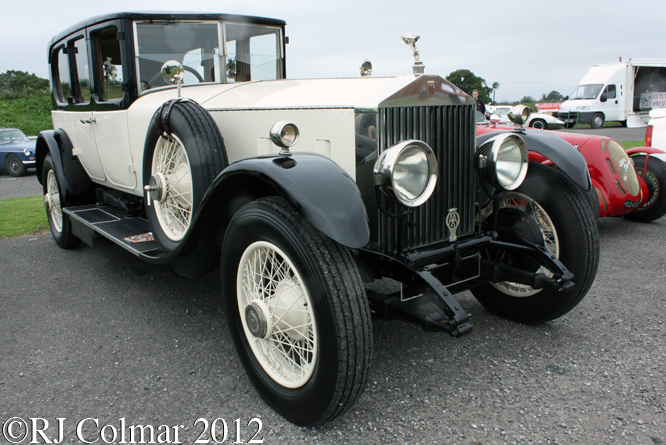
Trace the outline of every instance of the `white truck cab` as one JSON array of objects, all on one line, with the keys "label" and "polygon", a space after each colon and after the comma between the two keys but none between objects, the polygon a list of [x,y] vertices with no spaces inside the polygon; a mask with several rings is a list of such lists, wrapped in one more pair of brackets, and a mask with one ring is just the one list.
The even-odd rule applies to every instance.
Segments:
[{"label": "white truck cab", "polygon": [[607,121],[621,122],[631,128],[644,127],[649,119],[648,113],[654,108],[666,107],[666,60],[630,60],[629,61],[595,66],[591,67],[569,98],[561,106],[555,116],[563,120],[568,128],[572,127],[577,123],[589,123],[592,128],[599,128]]}]

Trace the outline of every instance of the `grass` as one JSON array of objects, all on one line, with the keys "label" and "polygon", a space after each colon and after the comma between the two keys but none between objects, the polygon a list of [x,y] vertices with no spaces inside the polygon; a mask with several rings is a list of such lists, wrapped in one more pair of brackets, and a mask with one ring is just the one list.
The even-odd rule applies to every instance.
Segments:
[{"label": "grass", "polygon": [[622,147],[626,150],[631,148],[644,146],[645,144],[645,140],[636,140],[634,141],[623,141],[619,142]]},{"label": "grass", "polygon": [[37,197],[17,198],[0,200],[0,239],[12,237],[27,234],[37,233],[49,229],[48,221],[44,207],[42,196]]}]

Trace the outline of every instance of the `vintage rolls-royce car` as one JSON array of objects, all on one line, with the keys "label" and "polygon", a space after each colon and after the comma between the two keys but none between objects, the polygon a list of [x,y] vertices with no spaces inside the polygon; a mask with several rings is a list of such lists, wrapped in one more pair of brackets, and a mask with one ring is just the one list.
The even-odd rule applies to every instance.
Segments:
[{"label": "vintage rolls-royce car", "polygon": [[[412,74],[397,77],[302,80],[286,79],[284,20],[219,14],[122,13],[91,18],[52,38],[48,52],[52,89],[54,130],[41,133],[37,143],[37,168],[53,238],[62,248],[73,248],[82,241],[92,246],[105,237],[148,262],[164,264],[183,277],[197,277],[221,268],[221,295],[233,340],[246,372],[265,402],[296,424],[312,425],[331,420],[353,406],[365,386],[372,353],[371,316],[409,320],[430,331],[443,331],[457,337],[471,332],[470,316],[453,295],[468,288],[490,312],[523,323],[542,323],[562,316],[582,300],[595,278],[599,259],[598,227],[584,195],[591,183],[583,157],[561,138],[511,132],[478,143],[475,134],[475,101],[439,76],[426,74],[415,45],[418,36],[403,37],[416,58]],[[396,292],[384,295],[363,286],[380,278],[392,279]],[[528,149],[551,159],[558,169],[528,162]],[[409,50],[396,38],[397,51]]]}]

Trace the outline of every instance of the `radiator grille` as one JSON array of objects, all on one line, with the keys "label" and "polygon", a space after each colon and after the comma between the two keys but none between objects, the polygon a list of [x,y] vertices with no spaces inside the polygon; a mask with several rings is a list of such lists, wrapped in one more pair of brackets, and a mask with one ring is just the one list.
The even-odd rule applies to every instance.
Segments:
[{"label": "radiator grille", "polygon": [[[445,222],[449,208],[456,208],[460,215],[460,223],[457,232],[458,238],[474,233],[474,224],[475,182],[472,162],[475,148],[475,127],[474,105],[449,105],[447,106],[434,106],[379,108],[379,148],[380,152],[403,140],[416,139],[426,142],[435,152],[439,167],[437,187],[430,199],[409,217],[410,226],[407,230],[405,249],[414,249],[449,240],[449,232]],[[397,220],[379,212],[379,237],[380,249],[387,253],[396,253],[398,246],[398,227]]]}]

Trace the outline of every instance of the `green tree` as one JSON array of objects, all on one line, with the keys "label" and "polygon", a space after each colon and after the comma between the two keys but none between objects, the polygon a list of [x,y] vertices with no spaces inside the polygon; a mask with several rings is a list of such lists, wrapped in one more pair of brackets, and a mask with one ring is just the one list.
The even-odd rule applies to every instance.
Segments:
[{"label": "green tree", "polygon": [[546,97],[547,100],[551,102],[559,102],[563,101],[564,97],[563,98],[562,94],[557,91],[551,91]]},{"label": "green tree", "polygon": [[535,103],[535,99],[531,96],[524,96],[520,101],[521,104]]},{"label": "green tree", "polygon": [[52,108],[50,94],[49,81],[27,72],[10,70],[4,73],[0,73],[0,127],[6,127],[19,128],[29,135],[37,135],[40,131],[53,128],[50,112]]},{"label": "green tree", "polygon": [[492,88],[487,86],[485,79],[482,78],[475,75],[468,69],[460,69],[449,74],[445,79],[455,85],[471,96],[474,89],[479,90],[479,98],[486,104],[490,102],[491,100],[490,96],[492,92]]}]

